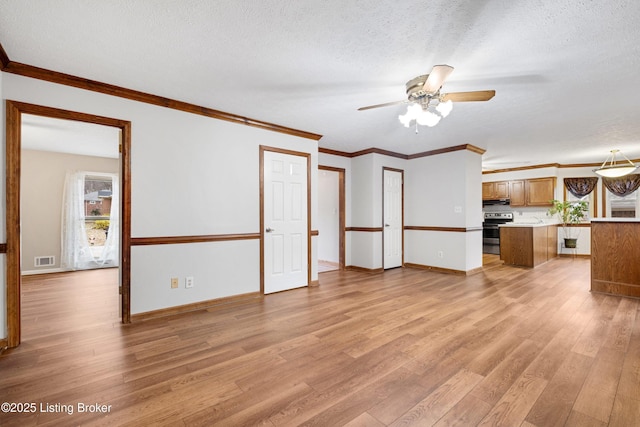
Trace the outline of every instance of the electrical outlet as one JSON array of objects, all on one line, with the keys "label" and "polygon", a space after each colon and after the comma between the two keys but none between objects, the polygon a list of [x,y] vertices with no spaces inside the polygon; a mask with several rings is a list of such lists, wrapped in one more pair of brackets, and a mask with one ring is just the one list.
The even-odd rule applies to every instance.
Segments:
[{"label": "electrical outlet", "polygon": [[185,288],[193,288],[194,284],[194,278],[191,276],[185,278]]},{"label": "electrical outlet", "polygon": [[443,258],[444,254],[443,255],[443,251],[438,251],[438,256],[439,258]]},{"label": "electrical outlet", "polygon": [[173,277],[172,279],[171,277],[171,288],[174,289],[179,287],[179,279],[177,277]]}]

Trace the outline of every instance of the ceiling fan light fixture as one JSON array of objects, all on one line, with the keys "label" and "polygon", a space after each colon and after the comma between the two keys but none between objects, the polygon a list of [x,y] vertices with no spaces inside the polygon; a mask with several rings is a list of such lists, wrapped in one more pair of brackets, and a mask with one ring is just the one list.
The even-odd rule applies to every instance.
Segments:
[{"label": "ceiling fan light fixture", "polygon": [[432,127],[438,123],[442,117],[438,114],[432,112],[425,109],[419,104],[412,104],[407,107],[407,112],[403,115],[398,116],[400,122],[406,127],[410,127],[413,120],[420,125]]},{"label": "ceiling fan light fixture", "polygon": [[[624,176],[632,173],[639,168],[634,164],[625,156],[619,150],[615,149],[611,151],[611,155],[606,158],[602,165],[598,169],[594,169],[595,173],[601,176],[611,178]],[[619,152],[625,161],[616,162],[616,156]]]},{"label": "ceiling fan light fixture", "polygon": [[438,123],[442,117],[439,115],[426,110],[423,110],[416,120],[419,125],[427,126],[432,127],[438,124]]},{"label": "ceiling fan light fixture", "polygon": [[436,107],[436,109],[440,114],[443,118],[448,116],[449,114],[452,110],[453,106],[453,102],[450,100],[444,102],[440,102]]}]

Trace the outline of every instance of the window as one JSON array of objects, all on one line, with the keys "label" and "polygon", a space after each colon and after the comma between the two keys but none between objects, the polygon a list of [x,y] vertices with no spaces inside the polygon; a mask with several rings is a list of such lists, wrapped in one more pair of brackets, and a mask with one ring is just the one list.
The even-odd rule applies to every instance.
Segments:
[{"label": "window", "polygon": [[595,191],[593,191],[587,195],[582,197],[578,197],[574,195],[565,189],[565,200],[570,202],[574,202],[583,201],[587,203],[588,209],[584,219],[582,220],[587,221],[591,218],[595,218],[595,209],[597,204],[595,201]]},{"label": "window", "polygon": [[626,196],[622,197],[612,194],[609,190],[605,190],[607,199],[606,206],[607,211],[605,216],[613,218],[633,218],[640,217],[640,199],[638,196],[639,191],[637,190]]},{"label": "window", "polygon": [[69,171],[66,178],[63,208],[62,241],[61,264],[62,268],[74,270],[117,266],[119,259],[119,245],[118,241],[119,227],[118,176],[114,174],[79,172]]}]

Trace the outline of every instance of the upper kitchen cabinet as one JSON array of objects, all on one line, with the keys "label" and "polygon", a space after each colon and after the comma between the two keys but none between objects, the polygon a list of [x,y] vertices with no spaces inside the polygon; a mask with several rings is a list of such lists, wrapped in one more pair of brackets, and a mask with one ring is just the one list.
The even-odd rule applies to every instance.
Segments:
[{"label": "upper kitchen cabinet", "polygon": [[547,178],[541,178],[522,180],[514,180],[510,182],[510,204],[512,207],[533,206],[543,207],[552,206],[551,202],[555,197],[556,177],[549,177]]},{"label": "upper kitchen cabinet", "polygon": [[508,181],[501,181],[497,182],[484,182],[482,185],[482,199],[484,200],[505,199],[509,198],[510,194],[509,183]]}]

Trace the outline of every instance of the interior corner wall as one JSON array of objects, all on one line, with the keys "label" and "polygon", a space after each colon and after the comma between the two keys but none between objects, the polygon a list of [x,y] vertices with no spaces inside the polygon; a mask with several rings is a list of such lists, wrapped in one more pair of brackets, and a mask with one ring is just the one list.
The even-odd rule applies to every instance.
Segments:
[{"label": "interior corner wall", "polygon": [[[346,169],[346,195],[347,227],[382,228],[382,207],[383,167],[404,170],[404,226],[418,226],[440,228],[480,229],[476,231],[463,232],[411,230],[405,230],[404,235],[405,262],[452,270],[469,271],[482,266],[482,214],[481,191],[482,182],[481,155],[466,150],[408,160],[377,154],[370,154],[349,158],[332,155],[320,154],[320,165],[339,167]],[[382,269],[382,232],[362,231],[351,231],[346,233],[346,265],[371,269]]]},{"label": "interior corner wall", "polygon": [[[406,230],[405,235],[405,262],[426,266],[461,271],[469,271],[482,266],[482,257],[481,158],[479,154],[466,150],[461,150],[433,156],[423,157],[411,160],[405,178],[405,225],[426,228],[432,227],[437,229],[431,230]],[[461,231],[446,231],[447,228],[456,229]],[[478,231],[464,231],[478,228]]]},{"label": "interior corner wall", "polygon": [[[2,73],[2,138],[6,148],[4,124],[4,100],[8,99],[130,121],[132,125],[131,168],[131,234],[132,238],[260,233],[259,164],[259,145],[310,153],[311,171],[317,170],[318,154],[317,141],[220,120],[12,74]],[[134,246],[131,251],[131,314],[135,314],[251,292],[259,292],[260,280],[259,240]],[[178,277],[183,281],[186,276],[194,276],[195,287],[170,289],[170,277]],[[317,201],[317,174],[311,173],[311,217],[316,217]],[[317,253],[312,253],[312,279],[318,279],[313,267],[317,263]],[[6,286],[3,285],[0,300],[5,312]],[[6,319],[4,315],[2,328],[6,331]],[[216,259],[215,268],[211,265],[211,259]]]}]

